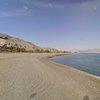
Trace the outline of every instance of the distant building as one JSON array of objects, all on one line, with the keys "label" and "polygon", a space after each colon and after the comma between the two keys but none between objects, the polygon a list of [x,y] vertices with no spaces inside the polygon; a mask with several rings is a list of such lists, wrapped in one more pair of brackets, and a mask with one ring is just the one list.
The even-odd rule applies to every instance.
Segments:
[{"label": "distant building", "polygon": [[0,47],[4,46],[6,44],[6,40],[5,39],[1,39],[0,37]]},{"label": "distant building", "polygon": [[11,41],[7,41],[7,45],[5,45],[9,48],[10,47],[14,47],[15,45],[15,43]]}]

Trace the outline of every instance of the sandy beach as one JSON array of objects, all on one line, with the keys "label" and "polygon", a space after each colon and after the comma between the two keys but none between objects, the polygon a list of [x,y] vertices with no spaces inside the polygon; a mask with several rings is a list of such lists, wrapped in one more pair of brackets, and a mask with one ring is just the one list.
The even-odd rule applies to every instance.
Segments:
[{"label": "sandy beach", "polygon": [[55,63],[52,61],[51,61],[49,57],[56,55],[58,54],[42,54],[44,53],[38,54],[34,53],[32,54],[28,53],[26,54],[22,53],[16,54],[18,53],[8,53],[10,54],[1,53],[0,56],[0,100],[100,100],[100,78],[94,77],[92,75],[86,74],[82,72],[67,66],[66,67],[63,65]]}]

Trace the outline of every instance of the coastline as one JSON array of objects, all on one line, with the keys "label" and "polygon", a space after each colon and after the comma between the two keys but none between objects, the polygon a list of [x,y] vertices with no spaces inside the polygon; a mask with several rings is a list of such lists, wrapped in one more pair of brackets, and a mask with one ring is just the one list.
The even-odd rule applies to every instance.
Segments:
[{"label": "coastline", "polygon": [[[79,76],[81,78],[78,80],[82,80],[82,78],[85,79],[85,78],[87,79],[83,81],[83,85],[85,81],[87,84],[89,81],[89,84],[86,86],[90,85],[88,86],[92,85],[90,83],[93,82],[95,86],[95,83],[99,84],[99,90],[97,94],[99,94],[100,94],[100,77],[87,72],[82,71],[77,69],[70,66],[65,65],[58,63],[54,62],[52,59],[52,57],[59,56],[63,56],[64,54],[59,54],[61,55],[55,54],[52,56],[51,55],[44,58],[43,57],[44,61],[45,62],[49,62],[49,65],[51,63],[56,66],[60,68],[62,71],[62,69],[65,70],[64,72],[68,71],[67,70],[72,72],[70,74],[74,73],[72,77],[74,77],[74,75],[76,75],[78,79]],[[98,98],[100,99],[100,96],[99,95],[96,97],[97,99],[93,99],[93,96],[96,96],[94,95],[90,96],[92,97],[90,100],[92,99],[94,100],[98,100]],[[94,86],[93,88],[95,88]],[[67,54],[65,54],[65,55],[66,55]],[[99,96],[99,97],[98,97],[98,96]]]},{"label": "coastline", "polygon": [[[69,68],[73,70],[75,70],[80,73],[82,73],[88,76],[93,77],[99,79],[100,79],[100,76],[95,75],[84,71],[78,69],[71,66],[66,65],[58,63],[52,60],[53,57],[66,55],[68,54],[59,54],[61,55],[57,55],[48,57],[46,57],[51,59],[49,59],[51,63],[58,64],[64,67]],[[74,54],[75,54],[75,53],[74,52]]]},{"label": "coastline", "polygon": [[[0,57],[1,58],[7,58],[5,59],[0,61],[0,80],[3,80],[1,81],[0,82],[0,96],[1,100],[6,100],[4,99],[11,100],[55,100],[85,100],[83,99],[86,95],[87,96],[91,99],[89,100],[93,100],[93,98],[100,98],[99,93],[100,95],[100,81],[99,79],[83,73],[77,70],[70,67],[65,67],[65,65],[63,65],[53,62],[50,58],[53,56],[55,56],[59,54],[43,53],[44,54],[40,53],[28,54],[24,53],[26,54],[2,54]],[[6,94],[6,98],[5,96]]]},{"label": "coastline", "polygon": [[[54,62],[51,58],[50,62],[56,64],[58,64],[64,67],[69,68],[78,72],[79,73],[85,74],[86,75],[90,77],[97,78],[95,79],[100,79],[100,76],[95,75],[81,70],[75,68],[70,66],[58,63]],[[48,58],[49,58],[49,57],[48,56]]]}]

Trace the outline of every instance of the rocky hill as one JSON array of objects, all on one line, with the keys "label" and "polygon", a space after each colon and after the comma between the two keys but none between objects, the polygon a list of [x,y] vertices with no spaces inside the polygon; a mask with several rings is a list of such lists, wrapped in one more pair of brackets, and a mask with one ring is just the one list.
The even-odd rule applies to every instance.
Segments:
[{"label": "rocky hill", "polygon": [[30,42],[25,41],[21,39],[17,38],[4,34],[0,33],[0,51],[6,51],[17,52],[15,51],[20,52],[50,52],[54,53],[61,52],[59,50],[52,48],[43,48],[36,45]]}]

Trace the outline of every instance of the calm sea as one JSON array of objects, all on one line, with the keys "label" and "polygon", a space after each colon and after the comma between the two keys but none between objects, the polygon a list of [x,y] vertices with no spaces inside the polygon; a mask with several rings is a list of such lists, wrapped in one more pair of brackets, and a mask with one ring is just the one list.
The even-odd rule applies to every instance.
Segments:
[{"label": "calm sea", "polygon": [[97,76],[100,76],[100,54],[94,53],[83,53],[81,54],[74,54],[62,56],[58,56],[53,58],[53,62],[54,61],[58,63],[70,66],[83,71],[93,74]]}]

